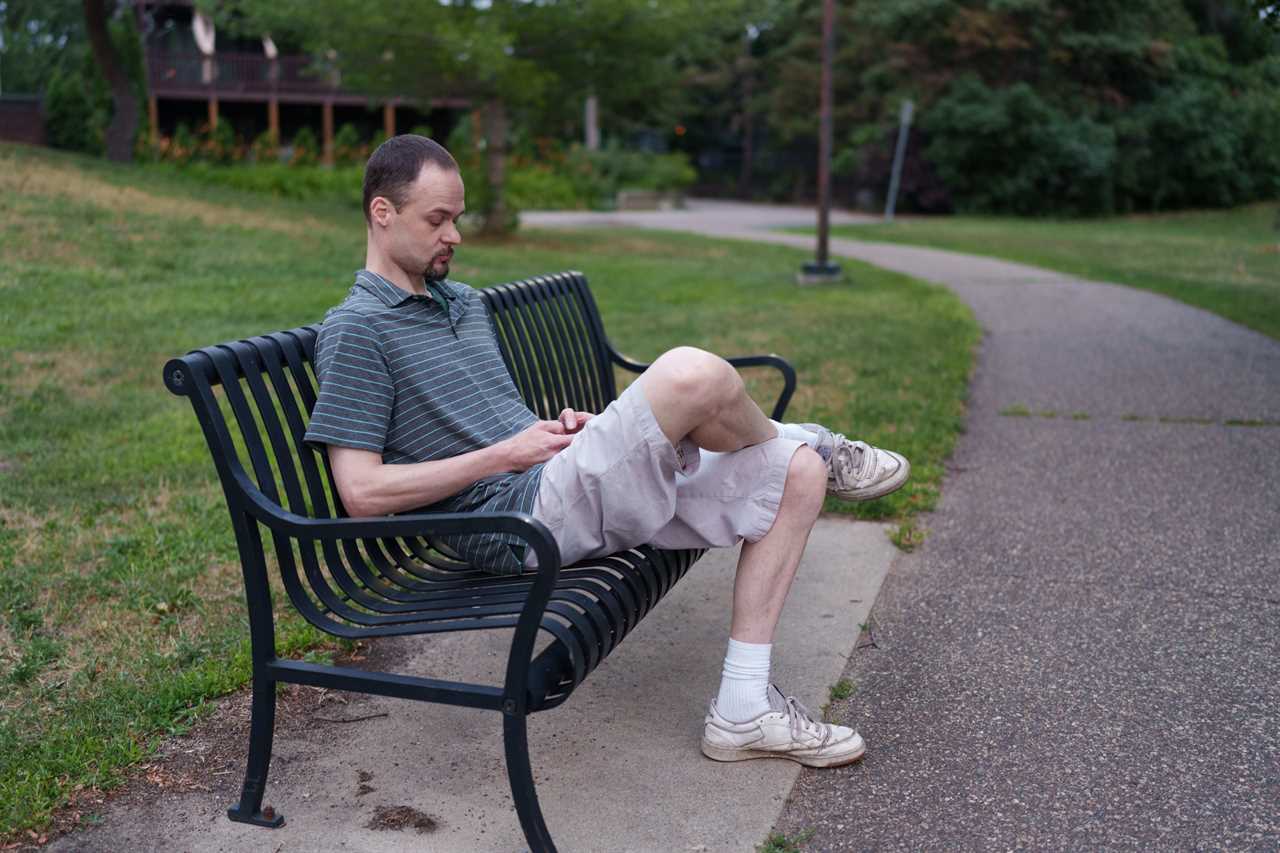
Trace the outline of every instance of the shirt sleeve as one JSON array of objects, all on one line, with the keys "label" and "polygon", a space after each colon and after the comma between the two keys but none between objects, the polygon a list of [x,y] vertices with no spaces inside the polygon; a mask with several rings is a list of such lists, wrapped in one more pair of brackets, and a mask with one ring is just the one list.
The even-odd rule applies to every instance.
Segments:
[{"label": "shirt sleeve", "polygon": [[394,385],[390,377],[378,334],[366,318],[352,312],[336,312],[326,319],[317,339],[315,364],[320,391],[305,436],[307,443],[315,445],[324,444],[383,452],[394,402]]}]

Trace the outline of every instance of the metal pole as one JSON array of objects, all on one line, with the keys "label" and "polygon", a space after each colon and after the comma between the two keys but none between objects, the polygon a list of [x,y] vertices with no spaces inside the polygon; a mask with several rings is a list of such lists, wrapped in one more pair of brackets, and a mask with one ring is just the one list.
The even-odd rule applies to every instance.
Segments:
[{"label": "metal pole", "polygon": [[891,181],[888,195],[886,201],[885,220],[889,222],[893,220],[900,183],[900,179],[914,106],[913,102],[908,99],[902,103],[900,115],[900,125],[891,175]]},{"label": "metal pole", "polygon": [[827,282],[839,279],[841,272],[839,266],[829,262],[829,232],[831,197],[831,177],[830,168],[833,144],[833,93],[832,71],[834,48],[835,12],[835,0],[824,0],[822,26],[820,99],[819,109],[818,192],[818,233],[816,258],[814,262],[804,264],[798,278],[800,284]]},{"label": "metal pole", "polygon": [[819,205],[817,263],[824,268],[828,264],[831,181],[830,170],[833,131],[832,122],[832,69],[834,30],[834,0],[824,0],[822,30],[822,39],[818,181],[818,199]]}]

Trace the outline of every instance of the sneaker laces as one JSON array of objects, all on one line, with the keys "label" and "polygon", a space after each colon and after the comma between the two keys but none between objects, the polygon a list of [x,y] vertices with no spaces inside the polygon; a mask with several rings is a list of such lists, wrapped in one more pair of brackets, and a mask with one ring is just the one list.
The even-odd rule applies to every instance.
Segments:
[{"label": "sneaker laces", "polygon": [[815,736],[821,732],[821,740],[813,748],[819,749],[827,745],[832,735],[832,730],[830,726],[822,724],[814,720],[807,708],[794,697],[785,697],[785,704],[788,715],[792,740],[799,742],[806,736]]},{"label": "sneaker laces", "polygon": [[842,435],[837,434],[830,465],[832,478],[837,489],[842,491],[856,488],[859,481],[864,480],[873,473],[874,456],[869,445],[861,441],[849,441]]}]

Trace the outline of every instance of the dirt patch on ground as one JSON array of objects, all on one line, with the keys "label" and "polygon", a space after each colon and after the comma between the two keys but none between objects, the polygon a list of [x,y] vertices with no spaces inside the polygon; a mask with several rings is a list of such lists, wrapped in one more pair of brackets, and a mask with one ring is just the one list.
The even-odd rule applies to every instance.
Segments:
[{"label": "dirt patch on ground", "polygon": [[96,380],[90,382],[90,374],[96,372],[100,366],[95,359],[87,358],[84,353],[73,350],[30,352],[16,351],[10,354],[16,369],[5,380],[12,390],[23,396],[29,396],[47,379],[62,387],[74,391],[76,397],[94,399],[102,397],[115,383]]},{"label": "dirt patch on ground", "polygon": [[167,218],[194,219],[208,226],[218,227],[235,226],[260,229],[297,236],[306,236],[333,229],[331,225],[312,218],[293,216],[283,219],[250,210],[240,206],[224,205],[189,198],[171,197],[147,192],[134,187],[118,185],[92,176],[74,168],[63,168],[29,159],[19,162],[0,156],[0,194],[13,193],[63,197],[112,211],[123,209]]},{"label": "dirt patch on ground", "polygon": [[[63,268],[92,269],[97,267],[98,261],[87,253],[83,245],[56,237],[56,222],[46,217],[31,217],[14,214],[3,216],[0,221],[7,233],[0,253],[8,264],[30,263]],[[10,286],[17,286],[20,277],[15,275]]]},{"label": "dirt patch on ground", "polygon": [[[214,710],[183,735],[168,739],[148,760],[130,769],[125,783],[107,792],[96,788],[75,790],[67,804],[55,813],[51,826],[37,839],[10,839],[19,846],[7,849],[0,841],[0,849],[36,850],[55,839],[75,831],[109,808],[141,808],[163,796],[202,793],[220,810],[232,805],[240,790],[247,757],[251,694],[248,687],[217,701]],[[326,740],[346,726],[385,714],[366,714],[366,696],[297,685],[281,685],[278,692],[275,729],[277,739],[288,737]],[[357,665],[365,669],[391,668],[403,655],[403,640],[386,639],[371,644],[360,643],[353,654],[336,662],[342,665]],[[419,812],[409,815],[403,806],[378,809],[387,812],[385,829],[413,829],[426,833],[437,826],[435,819]],[[352,780],[352,791],[357,797],[374,791],[373,774],[361,769]],[[419,828],[423,819],[431,822],[430,829]],[[264,806],[270,804],[270,787]]]},{"label": "dirt patch on ground", "polygon": [[366,824],[366,828],[377,830],[391,830],[402,831],[412,828],[420,834],[425,834],[433,831],[438,828],[438,822],[430,816],[409,806],[396,806],[390,807],[380,806],[375,809],[374,817]]}]

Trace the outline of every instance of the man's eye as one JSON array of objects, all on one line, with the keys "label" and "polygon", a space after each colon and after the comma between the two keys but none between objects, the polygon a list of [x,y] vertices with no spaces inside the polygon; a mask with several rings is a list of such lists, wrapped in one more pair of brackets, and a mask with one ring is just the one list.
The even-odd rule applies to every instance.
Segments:
[{"label": "man's eye", "polygon": [[443,219],[438,217],[433,217],[428,220],[431,225],[435,227],[439,226],[443,223]]}]

